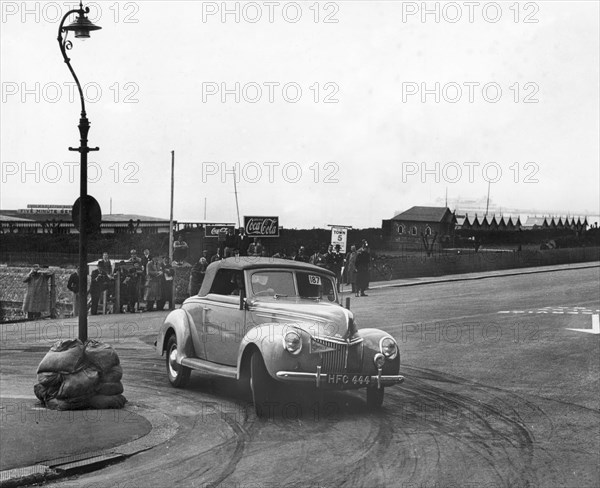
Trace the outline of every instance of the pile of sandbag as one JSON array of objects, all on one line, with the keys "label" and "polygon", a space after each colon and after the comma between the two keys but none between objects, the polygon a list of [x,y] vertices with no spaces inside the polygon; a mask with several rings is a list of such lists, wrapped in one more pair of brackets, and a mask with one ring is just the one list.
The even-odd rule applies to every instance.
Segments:
[{"label": "pile of sandbag", "polygon": [[122,370],[118,356],[115,350],[108,344],[93,340],[89,340],[83,343],[78,339],[57,341],[39,364],[37,372],[38,382],[34,387],[34,392],[39,400],[48,408],[59,410],[68,410],[90,408],[100,409],[117,408],[122,408],[127,401],[123,395]]}]

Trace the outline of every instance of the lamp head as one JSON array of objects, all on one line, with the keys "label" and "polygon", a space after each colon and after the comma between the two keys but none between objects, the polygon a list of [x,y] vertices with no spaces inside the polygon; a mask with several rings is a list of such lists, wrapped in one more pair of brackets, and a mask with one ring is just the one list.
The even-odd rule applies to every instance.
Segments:
[{"label": "lamp head", "polygon": [[73,31],[75,38],[82,39],[82,40],[90,38],[90,32],[92,31],[101,29],[101,27],[94,24],[87,18],[85,14],[89,12],[89,8],[83,9],[81,2],[80,7],[76,20],[69,25],[63,28],[63,30],[68,31]]}]

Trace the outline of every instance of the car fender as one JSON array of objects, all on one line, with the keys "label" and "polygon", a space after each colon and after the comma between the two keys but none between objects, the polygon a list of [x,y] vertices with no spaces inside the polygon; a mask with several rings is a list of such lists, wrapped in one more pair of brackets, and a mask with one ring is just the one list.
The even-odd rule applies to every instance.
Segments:
[{"label": "car fender", "polygon": [[[290,361],[283,346],[283,338],[285,334],[291,330],[303,329],[299,324],[293,323],[267,323],[253,327],[247,331],[241,342],[238,353],[237,368],[238,379],[241,377],[244,360],[244,354],[251,349],[255,347],[259,350],[263,357],[267,370],[272,377],[276,378],[276,373],[281,369],[286,367]],[[307,333],[303,331],[303,341],[309,337]]]},{"label": "car fender", "polygon": [[365,360],[369,365],[373,364],[372,361],[375,355],[380,352],[380,341],[384,338],[388,337],[393,339],[398,346],[398,354],[394,359],[385,361],[384,371],[390,374],[397,374],[400,366],[400,358],[401,354],[398,342],[395,338],[388,333],[379,329],[373,328],[363,328],[358,330],[357,336],[363,339],[365,350],[369,352],[365,354]]},{"label": "car fender", "polygon": [[177,363],[181,363],[182,359],[188,357],[196,357],[194,346],[194,335],[198,335],[192,318],[184,309],[177,309],[168,314],[158,333],[156,348],[157,352],[161,357],[164,353],[167,345],[166,340],[169,335],[174,332],[176,336],[178,346]]}]

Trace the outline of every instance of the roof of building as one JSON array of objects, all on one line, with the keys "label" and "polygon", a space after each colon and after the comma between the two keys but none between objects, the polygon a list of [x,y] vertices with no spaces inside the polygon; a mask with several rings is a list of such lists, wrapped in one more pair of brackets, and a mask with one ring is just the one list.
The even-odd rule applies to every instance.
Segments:
[{"label": "roof of building", "polygon": [[142,222],[169,222],[169,219],[158,218],[154,217],[140,215],[130,214],[105,214],[101,216],[103,222],[120,222],[132,220],[135,222],[139,220]]},{"label": "roof of building", "polygon": [[9,222],[32,222],[35,220],[31,219],[24,218],[18,217],[14,217],[10,215],[4,215],[0,213],[0,221]]},{"label": "roof of building", "polygon": [[[20,212],[17,210],[0,210],[0,220],[5,221],[33,221],[44,222],[50,220],[63,221],[67,221],[71,222],[72,218],[71,213],[46,213],[40,212],[30,213]],[[130,220],[144,222],[169,222],[169,219],[166,219],[134,214],[104,214],[102,217],[102,222],[127,222]]]},{"label": "roof of building", "polygon": [[442,222],[446,217],[448,213],[452,215],[450,211],[447,207],[437,207],[413,206],[413,207],[393,217],[393,220],[421,221],[424,222]]}]

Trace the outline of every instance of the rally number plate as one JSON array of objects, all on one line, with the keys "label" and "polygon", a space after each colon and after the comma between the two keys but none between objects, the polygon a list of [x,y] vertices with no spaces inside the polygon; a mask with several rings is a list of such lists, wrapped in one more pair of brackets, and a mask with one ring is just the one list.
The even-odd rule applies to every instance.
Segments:
[{"label": "rally number plate", "polygon": [[371,381],[370,375],[359,375],[337,374],[333,374],[331,373],[327,375],[327,380],[328,384],[341,385],[369,385]]}]

